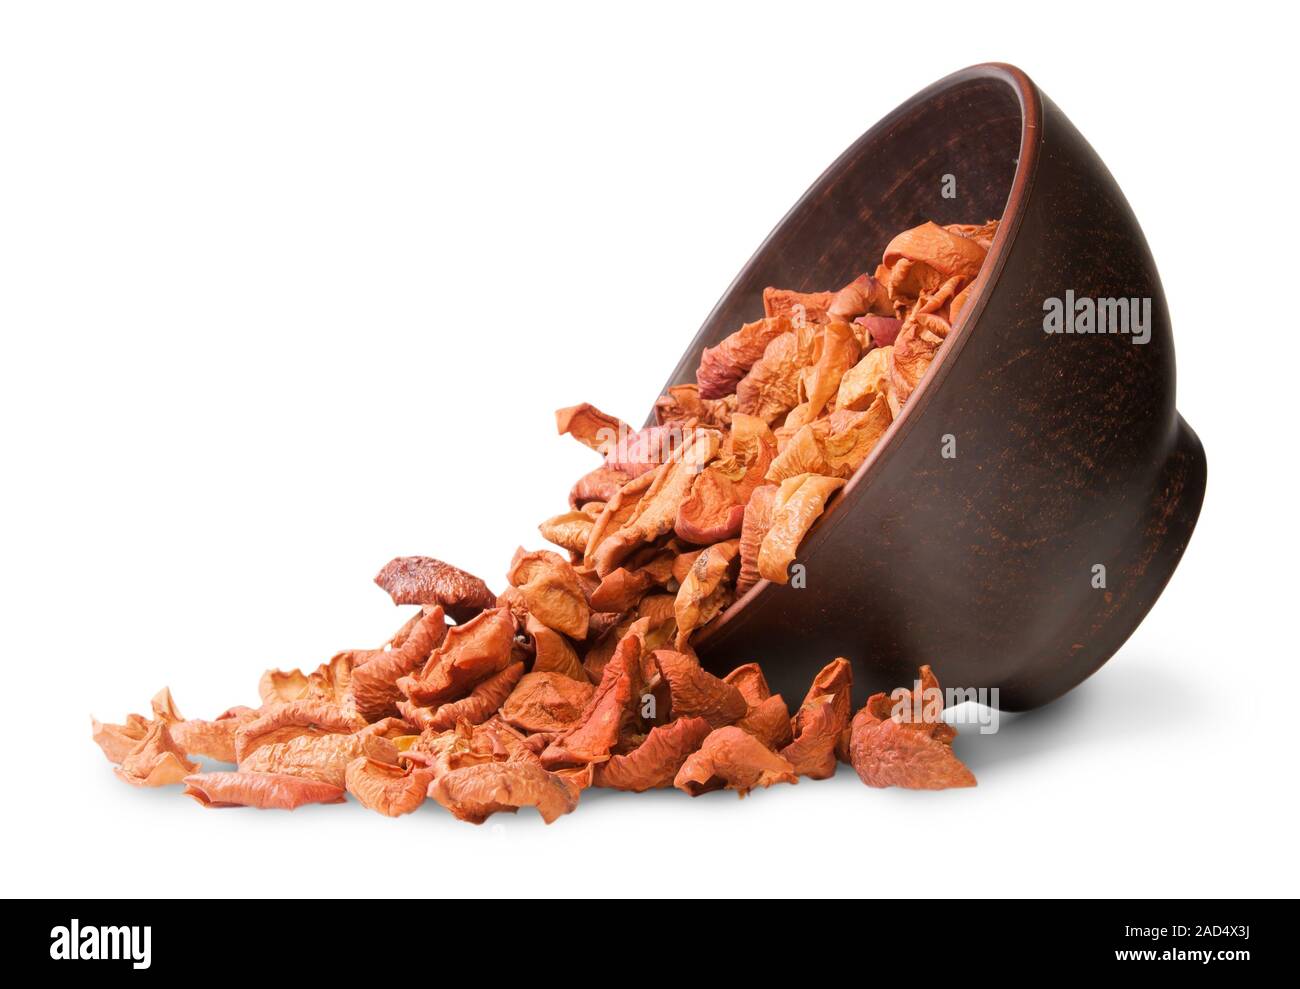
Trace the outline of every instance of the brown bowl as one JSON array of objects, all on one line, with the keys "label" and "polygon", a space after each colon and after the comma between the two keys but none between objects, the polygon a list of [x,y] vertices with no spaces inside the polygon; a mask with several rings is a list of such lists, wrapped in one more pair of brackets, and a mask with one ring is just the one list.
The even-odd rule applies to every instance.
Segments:
[{"label": "brown bowl", "polygon": [[[990,63],[962,70],[920,92],[859,138],[815,183],[773,230],[716,305],[667,383],[693,382],[702,350],[761,313],[765,285],[811,291],[837,288],[875,265],[892,235],[930,218],[942,224],[1004,218],[976,287],[978,292],[903,412],[798,550],[807,587],[761,582],[704,631],[696,643],[705,664],[718,673],[760,659],[775,689],[797,704],[817,669],[837,655],[853,661],[856,702],[871,692],[910,683],[919,664],[930,663],[946,686],[997,689],[1004,710],[1030,709],[1056,698],[1095,672],[1132,633],[1166,585],[1190,537],[1203,499],[1206,471],[1202,444],[1176,411],[1173,337],[1159,276],[1140,227],[1110,172],[1061,111],[1018,68]],[[1150,342],[1135,344],[1133,335],[1054,335],[1044,332],[1044,302],[1071,289],[1077,297],[1151,299]],[[956,199],[942,197],[945,174],[956,178]],[[955,438],[956,458],[941,456],[947,435]],[[1098,565],[1105,567],[1105,587],[1097,587]]]}]

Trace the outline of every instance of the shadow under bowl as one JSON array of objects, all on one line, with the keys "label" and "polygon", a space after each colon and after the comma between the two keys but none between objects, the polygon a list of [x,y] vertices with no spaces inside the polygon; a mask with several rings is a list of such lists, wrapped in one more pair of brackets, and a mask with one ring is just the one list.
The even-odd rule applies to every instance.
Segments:
[{"label": "shadow under bowl", "polygon": [[[895,423],[798,549],[804,587],[760,582],[696,638],[701,660],[716,673],[761,660],[773,688],[797,705],[817,670],[836,655],[853,662],[855,705],[872,692],[910,684],[920,664],[930,663],[945,686],[997,691],[996,707],[1027,710],[1056,698],[1095,672],[1135,630],[1169,580],[1189,540],[1203,497],[1207,467],[1200,441],[1176,411],[1173,337],[1159,276],[1138,222],[1105,165],[1059,109],[1018,68],[992,63],[962,70],[920,92],[868,131],[833,163],[774,229],[719,301],[667,382],[692,382],[703,350],[762,313],[761,292],[766,285],[808,291],[838,288],[874,265],[894,234],[930,219],[942,224],[1003,219],[972,300]],[[1109,299],[1150,300],[1149,341],[1134,333],[1047,333],[1044,328],[1045,304],[1076,299]]]}]

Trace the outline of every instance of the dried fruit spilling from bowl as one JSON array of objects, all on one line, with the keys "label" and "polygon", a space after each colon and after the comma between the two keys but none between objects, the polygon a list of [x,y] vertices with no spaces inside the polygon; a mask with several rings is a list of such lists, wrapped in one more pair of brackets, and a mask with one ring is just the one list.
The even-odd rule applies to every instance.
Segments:
[{"label": "dried fruit spilling from bowl", "polygon": [[[260,708],[234,707],[210,721],[182,718],[166,689],[153,699],[152,716],[131,715],[123,725],[94,724],[94,737],[123,780],[142,787],[177,783],[205,806],[284,808],[343,801],[346,793],[387,816],[409,813],[431,798],[465,821],[481,822],[493,813],[531,806],[548,822],[572,810],[588,786],[638,791],[673,786],[692,795],[723,788],[739,791],[830,776],[847,761],[867,785],[934,789],[974,785],[974,777],[951,751],[955,731],[941,719],[942,693],[928,666],[912,688],[872,696],[856,715],[851,710],[851,664],[837,657],[818,674],[794,714],[753,662],[720,679],[700,667],[691,638],[760,580],[786,583],[803,537],[882,438],[926,372],[969,298],[997,227],[995,220],[980,226],[923,224],[893,238],[876,269],[834,292],[763,291],[764,315],[703,352],[695,383],[673,387],[655,403],[656,424],[638,431],[587,404],[557,412],[557,426],[597,452],[604,461],[573,484],[568,510],[540,524],[542,537],[567,552],[518,550],[498,596],[481,579],[431,557],[396,558],[375,579],[396,604],[419,608],[384,647],[342,652],[312,672],[270,670],[259,683]],[[202,772],[195,756],[235,765],[234,771]]]}]

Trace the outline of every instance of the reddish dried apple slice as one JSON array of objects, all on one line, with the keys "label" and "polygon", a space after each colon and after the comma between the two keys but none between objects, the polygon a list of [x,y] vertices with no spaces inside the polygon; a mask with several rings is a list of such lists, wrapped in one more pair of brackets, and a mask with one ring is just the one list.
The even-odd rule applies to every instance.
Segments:
[{"label": "reddish dried apple slice", "polygon": [[510,664],[515,632],[514,619],[507,608],[494,608],[483,612],[468,623],[450,628],[442,644],[430,656],[420,673],[400,678],[397,686],[417,705],[434,706],[466,696],[475,685],[502,670]]},{"label": "reddish dried apple slice", "polygon": [[817,779],[830,778],[837,768],[836,748],[850,721],[852,676],[850,662],[838,657],[819,672],[793,721],[794,740],[779,751],[790,762],[797,774]]},{"label": "reddish dried apple slice", "polygon": [[561,409],[555,413],[558,433],[562,435],[568,434],[590,448],[604,455],[617,445],[621,436],[626,435],[632,431],[622,420],[602,412],[588,402],[578,405]]},{"label": "reddish dried apple slice", "polygon": [[438,605],[424,606],[415,625],[401,637],[400,644],[389,650],[375,651],[365,663],[353,669],[351,680],[351,689],[357,713],[368,721],[375,721],[397,713],[397,704],[404,697],[397,682],[426,663],[433,651],[440,646],[446,637],[447,629],[443,608]]},{"label": "reddish dried apple slice", "polygon": [[712,730],[707,720],[699,717],[687,717],[652,729],[641,744],[627,754],[614,756],[608,762],[595,766],[594,786],[639,792],[651,789],[670,787],[685,760],[700,747]]},{"label": "reddish dried apple slice", "polygon": [[737,569],[735,565],[740,541],[733,539],[707,547],[697,556],[681,585],[675,600],[674,610],[677,626],[676,645],[678,649],[685,649],[692,633],[709,622],[724,610],[733,598],[730,582]]},{"label": "reddish dried apple slice", "polygon": [[405,757],[397,764],[364,757],[349,763],[345,775],[347,791],[353,794],[363,806],[387,816],[394,817],[413,812],[425,801],[428,789],[434,778],[434,768]]},{"label": "reddish dried apple slice", "polygon": [[719,399],[732,392],[754,363],[762,356],[768,344],[777,336],[792,329],[789,317],[783,315],[748,323],[722,340],[717,346],[704,349],[696,376],[700,399]]},{"label": "reddish dried apple slice", "polygon": [[501,706],[500,713],[504,721],[526,732],[561,732],[572,728],[578,723],[591,700],[596,688],[584,679],[580,681],[561,673],[535,671],[524,676]]},{"label": "reddish dried apple slice", "polygon": [[760,486],[776,453],[776,440],[766,423],[760,418],[738,413],[733,417],[731,430],[721,448],[717,459],[702,471],[679,508],[674,528],[677,536],[690,543],[707,545],[738,536],[742,525],[745,507],[755,489]]},{"label": "reddish dried apple slice", "polygon": [[482,580],[453,566],[427,556],[397,557],[386,565],[375,578],[375,582],[389,594],[395,604],[441,605],[452,619],[459,623],[467,622],[481,612],[494,606],[496,597]]},{"label": "reddish dried apple slice", "polygon": [[785,584],[788,580],[788,567],[794,560],[803,537],[823,511],[829,498],[846,483],[843,479],[804,474],[783,481],[773,503],[772,522],[761,544],[757,562],[761,576],[776,583]]},{"label": "reddish dried apple slice", "polygon": [[851,724],[850,761],[862,781],[872,787],[898,787],[933,790],[976,785],[975,776],[951,751],[955,730],[939,719],[943,699],[934,700],[940,686],[929,666],[922,666],[920,673],[920,698],[915,690],[896,689],[893,697],[882,693],[871,696]]},{"label": "reddish dried apple slice", "polygon": [[306,804],[344,802],[345,790],[341,787],[291,775],[230,772],[217,772],[187,776],[185,794],[207,807],[222,807],[245,806],[267,809],[293,810]]},{"label": "reddish dried apple slice", "polygon": [[744,717],[748,709],[748,705],[738,689],[704,670],[695,656],[671,650],[656,650],[652,656],[669,687],[672,718],[703,716],[714,728],[734,723]]},{"label": "reddish dried apple slice", "polygon": [[769,287],[763,290],[763,301],[765,314],[767,318],[787,317],[797,326],[803,322],[814,324],[826,322],[828,318],[828,311],[834,300],[835,293],[828,291],[807,293]]},{"label": "reddish dried apple slice", "polygon": [[724,787],[738,791],[742,797],[753,789],[781,783],[797,783],[798,778],[789,762],[763,745],[760,741],[737,726],[718,728],[706,738],[698,751],[688,757],[675,778],[674,785],[693,796]]},{"label": "reddish dried apple slice", "polygon": [[523,807],[534,807],[547,824],[572,811],[578,803],[577,789],[567,784],[563,778],[544,769],[535,757],[487,763],[454,770],[438,777],[429,787],[428,796],[450,810],[458,819],[481,825],[492,814],[503,811],[512,813]]},{"label": "reddish dried apple slice", "polygon": [[526,552],[521,548],[516,553],[508,574],[509,583],[521,592],[530,614],[546,626],[579,640],[587,638],[591,610],[579,578],[567,560],[557,554],[547,550]]}]

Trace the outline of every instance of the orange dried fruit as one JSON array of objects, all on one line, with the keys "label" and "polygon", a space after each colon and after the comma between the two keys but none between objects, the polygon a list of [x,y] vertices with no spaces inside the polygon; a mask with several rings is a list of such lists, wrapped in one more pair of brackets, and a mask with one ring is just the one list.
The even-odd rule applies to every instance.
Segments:
[{"label": "orange dried fruit", "polygon": [[609,761],[595,766],[594,785],[602,787],[638,792],[672,786],[677,774],[688,757],[699,748],[712,729],[707,720],[700,717],[686,717],[653,728],[639,745],[628,753],[614,756]]},{"label": "orange dried fruit", "polygon": [[717,458],[700,473],[679,508],[674,527],[676,535],[687,542],[704,545],[739,536],[746,505],[755,489],[760,486],[776,453],[776,440],[766,423],[758,417],[737,413],[732,419],[731,429],[722,445]]},{"label": "orange dried fruit", "polygon": [[409,700],[420,706],[434,706],[466,696],[475,685],[502,670],[510,663],[516,625],[508,609],[494,608],[482,612],[468,623],[450,628],[443,642],[430,656],[422,670],[417,673],[400,678],[397,684]]},{"label": "orange dried fruit", "polygon": [[763,304],[766,318],[786,317],[797,325],[802,322],[817,324],[827,321],[829,308],[834,302],[835,293],[827,291],[809,293],[769,287],[763,290]]},{"label": "orange dried fruit", "polygon": [[842,377],[834,404],[836,409],[863,410],[869,408],[876,399],[886,393],[891,373],[891,359],[893,350],[892,345],[878,346],[866,353],[859,362]]},{"label": "orange dried fruit", "polygon": [[746,324],[722,340],[717,346],[704,349],[696,376],[699,398],[704,399],[718,399],[734,392],[736,385],[763,354],[768,344],[777,336],[792,329],[788,316],[781,315],[773,318],[766,318]]},{"label": "orange dried fruit", "polygon": [[585,549],[594,521],[593,515],[580,509],[576,509],[547,519],[538,525],[539,533],[549,542],[575,553],[581,553]]},{"label": "orange dried fruit", "polygon": [[789,762],[768,748],[754,736],[735,726],[717,728],[706,737],[699,750],[688,756],[674,780],[674,785],[693,796],[724,787],[738,791],[742,797],[755,788],[766,787],[779,783],[796,783],[798,779]]},{"label": "orange dried fruit", "polygon": [[595,692],[596,688],[586,679],[578,680],[562,673],[534,671],[525,675],[500,706],[500,717],[512,726],[527,732],[561,732],[574,727],[582,717]]},{"label": "orange dried fruit", "polygon": [[734,686],[704,670],[696,657],[682,652],[660,649],[653,653],[654,660],[664,679],[668,684],[672,718],[700,716],[704,718],[715,728],[735,723],[747,714],[748,705],[738,689]]},{"label": "orange dried fruit", "polygon": [[369,651],[348,651],[337,654],[310,674],[305,674],[296,669],[291,671],[267,670],[259,682],[259,693],[264,706],[300,700],[318,700],[346,707],[351,704],[350,682],[353,670],[358,660],[368,657]]},{"label": "orange dried fruit", "polygon": [[976,785],[974,775],[952,752],[953,729],[941,720],[942,696],[935,700],[940,685],[928,665],[921,668],[919,691],[897,690],[892,698],[884,693],[873,695],[853,719],[849,746],[851,763],[863,782],[872,787],[896,786],[917,789],[942,789]]},{"label": "orange dried fruit", "polygon": [[614,497],[631,478],[627,473],[612,467],[602,466],[586,474],[573,485],[569,495],[569,503],[572,508],[577,509],[594,502],[604,503]]},{"label": "orange dried fruit", "polygon": [[726,683],[736,687],[751,709],[771,696],[771,690],[759,663],[747,663],[735,668],[723,678]]},{"label": "orange dried fruit", "polygon": [[849,323],[834,321],[823,327],[816,360],[801,381],[802,402],[791,410],[784,423],[786,431],[796,430],[820,416],[828,403],[836,396],[842,378],[858,361],[861,349],[856,335]]},{"label": "orange dried fruit", "polygon": [[830,778],[837,768],[836,750],[842,735],[850,724],[852,673],[848,660],[838,657],[818,673],[793,720],[793,741],[780,750],[780,754],[790,762],[797,774],[817,779]]},{"label": "orange dried fruit", "polygon": [[897,235],[886,247],[881,260],[886,267],[892,267],[905,258],[915,264],[924,264],[942,276],[941,281],[956,276],[970,282],[976,278],[988,252],[978,241],[928,221]]},{"label": "orange dried fruit", "polygon": [[[453,728],[460,720],[476,725],[486,721],[498,711],[523,677],[525,668],[523,662],[515,662],[476,685],[467,697],[445,703],[430,711],[427,715],[411,721],[422,730],[431,729],[437,731]],[[430,709],[418,709],[422,712]]]},{"label": "orange dried fruit", "polygon": [[644,595],[659,582],[652,571],[645,569],[629,570],[625,567],[619,567],[605,576],[591,595],[590,602],[591,607],[606,613],[621,613],[631,610]]},{"label": "orange dried fruit", "polygon": [[829,498],[845,483],[844,479],[825,477],[813,474],[804,474],[783,480],[773,502],[772,522],[762,541],[757,560],[758,569],[761,576],[776,583],[785,584],[788,580],[788,568],[795,558],[798,547],[804,535],[822,513]]},{"label": "orange dried fruit", "polygon": [[558,410],[555,414],[558,433],[562,435],[568,434],[590,448],[604,455],[617,445],[621,436],[626,435],[632,430],[618,418],[604,413],[588,402]]},{"label": "orange dried fruit", "polygon": [[828,307],[827,314],[829,319],[849,321],[870,314],[893,315],[893,305],[885,285],[871,275],[862,274],[836,293]]},{"label": "orange dried fruit", "polygon": [[521,592],[530,614],[543,624],[576,639],[583,639],[587,636],[591,610],[581,582],[570,563],[556,553],[546,550],[527,552],[522,549],[517,550],[508,574],[509,583]]},{"label": "orange dried fruit", "polygon": [[433,768],[411,759],[403,759],[395,764],[363,756],[348,764],[345,776],[347,791],[354,795],[362,805],[384,815],[394,817],[413,812],[425,801],[428,789],[434,778]]},{"label": "orange dried fruit", "polygon": [[453,770],[437,778],[429,787],[428,796],[450,810],[458,819],[481,825],[492,814],[503,811],[512,813],[523,807],[534,807],[547,825],[576,808],[578,800],[577,790],[566,783],[562,777],[546,771],[535,758],[485,763]]},{"label": "orange dried fruit", "polygon": [[898,394],[899,400],[905,402],[919,383],[938,353],[948,331],[948,324],[937,317],[920,314],[910,318],[904,323],[893,348],[891,363],[891,382]]},{"label": "orange dried fruit", "polygon": [[166,722],[157,720],[152,723],[138,743],[124,755],[114,772],[122,780],[136,786],[155,787],[181,782],[185,777],[197,771],[200,767],[186,758],[186,754],[173,741]]},{"label": "orange dried fruit", "polygon": [[806,425],[796,432],[770,466],[765,480],[778,484],[791,477],[809,473],[848,479],[866,459],[892,423],[892,416],[886,396],[879,393],[870,407],[863,411],[840,410]]},{"label": "orange dried fruit", "polygon": [[393,742],[381,736],[364,732],[348,734],[304,734],[282,741],[258,746],[239,763],[240,773],[280,774],[325,782],[340,787],[344,786],[346,769],[349,763],[362,756],[370,756],[388,761],[396,761],[397,750]]},{"label": "orange dried fruit", "polygon": [[391,649],[374,651],[363,664],[354,668],[351,677],[351,689],[356,710],[365,720],[374,721],[397,713],[397,704],[404,697],[397,682],[426,663],[433,651],[441,645],[446,636],[447,628],[443,608],[437,604],[423,607],[413,627],[400,636],[400,643]]},{"label": "orange dried fruit", "polygon": [[807,324],[802,328],[778,336],[769,344],[764,353],[736,387],[737,412],[756,416],[772,426],[800,402],[801,373],[815,358],[820,337],[819,328],[814,324]]},{"label": "orange dried fruit", "polygon": [[463,623],[495,605],[496,597],[482,580],[453,566],[427,556],[395,557],[375,576],[375,583],[388,593],[395,604],[441,605],[449,616],[458,623]]},{"label": "orange dried fruit", "polygon": [[[682,503],[700,472],[712,461],[720,446],[721,435],[717,430],[695,429],[667,463],[660,467],[629,518],[616,530],[604,536],[589,556],[595,569],[602,577],[615,570],[632,551],[672,530]],[[598,520],[593,539],[601,529],[602,520]]]},{"label": "orange dried fruit", "polygon": [[699,425],[723,429],[727,428],[736,409],[737,398],[733,393],[718,399],[701,399],[699,386],[695,384],[685,384],[670,387],[656,402],[655,409],[656,424],[663,426],[676,426],[683,429]]},{"label": "orange dried fruit", "polygon": [[293,810],[306,804],[344,802],[345,789],[331,784],[289,775],[233,772],[214,772],[187,776],[184,780],[186,787],[184,792],[206,807],[222,807],[245,806],[267,809]]},{"label": "orange dried fruit", "polygon": [[[123,779],[141,786],[184,781],[191,796],[209,806],[285,807],[341,800],[349,790],[366,806],[389,816],[412,812],[429,796],[466,821],[534,805],[548,822],[573,809],[583,789],[595,785],[637,791],[674,785],[692,794],[724,787],[739,790],[830,775],[845,760],[870,784],[928,787],[971,785],[975,780],[950,750],[955,731],[935,716],[911,718],[879,693],[851,720],[849,663],[836,659],[818,674],[794,717],[754,663],[720,679],[702,668],[691,644],[730,604],[765,578],[784,583],[804,539],[837,491],[869,458],[941,352],[955,322],[972,307],[973,289],[998,227],[986,224],[922,224],[893,238],[876,267],[832,293],[766,288],[763,315],[703,351],[695,381],[672,385],[655,403],[653,423],[638,430],[586,403],[557,411],[557,426],[604,458],[569,490],[569,510],[541,522],[539,532],[566,553],[517,551],[499,597],[477,577],[430,557],[398,557],[375,578],[396,603],[420,606],[384,647],[340,652],[314,670],[269,670],[259,684],[261,708],[232,707],[212,720],[184,719],[166,689],[153,698],[150,717],[132,714],[121,725],[92,724],[92,735]],[[198,773],[195,755],[236,763],[238,773]],[[918,692],[900,692],[914,700],[938,686],[927,666]]]},{"label": "orange dried fruit", "polygon": [[548,770],[605,761],[617,743],[627,722],[636,719],[644,687],[641,665],[644,628],[633,627],[619,642],[610,661],[606,664],[599,684],[574,727],[566,731],[546,748],[541,755],[542,763]]},{"label": "orange dried fruit", "polygon": [[243,764],[258,747],[272,745],[305,735],[351,734],[365,727],[367,723],[358,716],[330,703],[318,700],[299,700],[267,707],[256,717],[242,724],[235,733],[235,753],[237,762]]},{"label": "orange dried fruit", "polygon": [[769,484],[755,489],[746,505],[739,544],[740,562],[736,586],[736,597],[744,595],[761,577],[758,568],[758,555],[763,541],[771,525],[775,500],[780,487]]},{"label": "orange dried fruit", "polygon": [[774,751],[779,751],[793,740],[791,719],[788,707],[781,694],[775,694],[750,707],[744,718],[737,722],[737,726],[757,738],[766,746]]},{"label": "orange dried fruit", "polygon": [[694,561],[688,573],[681,583],[674,605],[675,618],[677,625],[676,645],[679,650],[685,648],[691,634],[720,614],[731,601],[733,593],[729,582],[737,571],[736,560],[740,541],[733,539],[726,542],[719,542],[701,551]]}]

